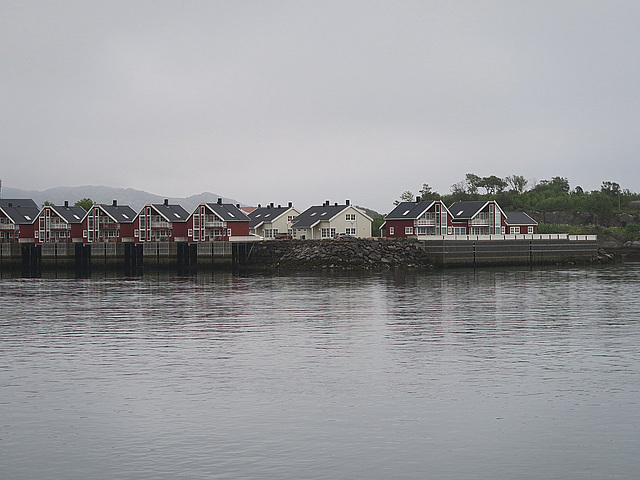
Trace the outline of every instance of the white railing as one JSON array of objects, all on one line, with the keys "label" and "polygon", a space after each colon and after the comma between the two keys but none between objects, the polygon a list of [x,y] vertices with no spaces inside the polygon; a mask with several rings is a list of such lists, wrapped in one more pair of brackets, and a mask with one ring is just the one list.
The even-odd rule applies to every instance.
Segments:
[{"label": "white railing", "polygon": [[151,221],[150,223],[150,227],[153,228],[162,228],[171,229],[173,224],[167,221]]},{"label": "white railing", "polygon": [[435,226],[436,224],[436,220],[434,219],[419,219],[415,221],[415,226]]},{"label": "white railing", "polygon": [[492,222],[491,223],[491,219],[487,219],[478,218],[470,220],[469,224],[472,226],[490,226]]},{"label": "white railing", "polygon": [[516,240],[559,240],[582,241],[597,241],[597,235],[579,235],[557,234],[510,234],[488,235],[422,235],[417,235],[417,240],[443,240],[476,241]]},{"label": "white railing", "polygon": [[50,226],[50,230],[69,230],[71,229],[71,225],[67,223],[51,223]]},{"label": "white railing", "polygon": [[16,226],[15,224],[0,224],[0,230],[15,230]]},{"label": "white railing", "polygon": [[205,228],[226,228],[226,222],[218,221],[206,221],[205,224]]}]

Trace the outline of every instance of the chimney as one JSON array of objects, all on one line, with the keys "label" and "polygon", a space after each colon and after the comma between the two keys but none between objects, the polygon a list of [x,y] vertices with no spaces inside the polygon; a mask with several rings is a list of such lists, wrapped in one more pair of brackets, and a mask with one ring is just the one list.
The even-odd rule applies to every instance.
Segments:
[{"label": "chimney", "polygon": [[292,206],[292,202],[288,202],[288,207],[291,208]]},{"label": "chimney", "polygon": [[10,201],[8,204],[8,208],[9,206],[10,208],[14,206],[13,205]]},{"label": "chimney", "polygon": [[240,208],[240,204],[238,204],[240,203],[236,204],[236,206],[239,210]]},{"label": "chimney", "polygon": [[421,198],[420,196],[416,196],[416,203],[420,203],[421,202]]},{"label": "chimney", "polygon": [[223,200],[222,198],[218,198],[217,200],[217,204],[220,205],[222,205],[222,200]]},{"label": "chimney", "polygon": [[349,206],[350,205],[350,201],[348,198],[346,201],[346,205]]},{"label": "chimney", "polygon": [[261,205],[262,204],[258,204],[257,208],[262,208]]},{"label": "chimney", "polygon": [[334,206],[338,206],[338,203],[336,202],[335,201]]},{"label": "chimney", "polygon": [[272,201],[270,204],[271,209],[272,208],[274,208],[274,204]]},{"label": "chimney", "polygon": [[278,206],[279,209],[282,208],[280,204]]},{"label": "chimney", "polygon": [[169,202],[168,204],[169,200],[168,199],[164,199],[164,205],[167,206],[168,206]]},{"label": "chimney", "polygon": [[330,204],[330,201],[328,200],[327,199],[324,205],[327,206],[331,205]]},{"label": "chimney", "polygon": [[112,206],[117,207],[117,200],[113,200]]},{"label": "chimney", "polygon": [[69,207],[69,202],[67,201],[64,202],[64,207],[67,208]]}]

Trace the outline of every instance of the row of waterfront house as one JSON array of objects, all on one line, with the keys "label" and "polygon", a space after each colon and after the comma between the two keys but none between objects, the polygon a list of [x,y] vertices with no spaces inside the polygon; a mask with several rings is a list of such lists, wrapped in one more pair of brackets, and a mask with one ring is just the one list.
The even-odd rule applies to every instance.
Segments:
[{"label": "row of waterfront house", "polygon": [[[326,239],[341,235],[356,237],[371,237],[372,218],[348,200],[343,204],[325,202],[302,211],[297,209],[290,203],[286,206],[270,204],[265,206],[249,207],[225,203],[220,199],[215,203],[201,203],[190,214],[182,206],[167,202],[147,205],[137,212],[127,205],[119,205],[116,200],[111,204],[95,204],[87,211],[78,206],[63,205],[38,207],[31,199],[0,199],[0,243],[137,242],[181,242],[248,241],[283,237],[302,239]],[[391,238],[411,238],[426,239],[438,236],[453,238],[469,235],[524,235],[536,233],[537,223],[524,212],[504,212],[495,201],[458,202],[448,207],[440,200],[422,200],[417,197],[415,202],[401,202],[387,215],[381,229],[382,235]]]}]

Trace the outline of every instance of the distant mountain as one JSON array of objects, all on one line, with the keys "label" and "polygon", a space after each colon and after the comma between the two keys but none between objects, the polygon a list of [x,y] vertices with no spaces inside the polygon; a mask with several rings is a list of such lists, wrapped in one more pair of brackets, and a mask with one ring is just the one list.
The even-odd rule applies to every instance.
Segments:
[{"label": "distant mountain", "polygon": [[122,205],[128,205],[136,211],[140,210],[144,205],[152,203],[163,203],[166,198],[173,204],[179,204],[189,212],[193,211],[198,204],[205,203],[215,203],[219,198],[223,198],[224,203],[239,204],[237,200],[221,196],[215,193],[205,192],[184,198],[180,198],[158,195],[139,190],[128,188],[118,188],[103,186],[81,186],[77,187],[57,187],[42,191],[26,190],[6,187],[2,187],[2,198],[31,198],[41,207],[46,200],[57,205],[63,205],[66,200],[72,205],[77,201],[83,198],[90,198],[96,203],[110,204],[115,200]]}]

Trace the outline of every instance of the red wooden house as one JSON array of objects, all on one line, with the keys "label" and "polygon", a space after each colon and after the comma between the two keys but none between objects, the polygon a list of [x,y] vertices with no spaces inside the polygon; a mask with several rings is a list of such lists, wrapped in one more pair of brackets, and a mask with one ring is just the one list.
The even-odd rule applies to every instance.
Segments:
[{"label": "red wooden house", "polygon": [[477,201],[457,202],[451,205],[449,209],[453,217],[452,223],[454,235],[485,235],[504,234],[506,229],[506,216],[495,200]]},{"label": "red wooden house", "polygon": [[537,227],[538,223],[527,214],[523,212],[506,212],[506,234],[537,234]]},{"label": "red wooden house", "polygon": [[34,243],[35,239],[35,222],[40,210],[34,201],[30,199],[0,199],[0,243]]},{"label": "red wooden house", "polygon": [[114,200],[112,205],[97,204],[92,206],[83,221],[83,231],[82,235],[84,243],[103,242],[134,242],[134,232],[133,223],[137,213],[127,205],[121,206]]},{"label": "red wooden house", "polygon": [[392,212],[385,216],[385,221],[381,228],[385,229],[385,236],[389,238],[404,238],[411,237],[418,238],[431,235],[446,235],[451,233],[452,223],[452,218],[451,214],[445,205],[441,200],[434,200],[420,201],[419,196],[415,202],[403,202],[397,205]]},{"label": "red wooden house", "polygon": [[160,242],[187,241],[188,233],[188,229],[187,224],[189,216],[188,212],[182,207],[176,204],[170,204],[166,198],[163,204],[150,204],[143,207],[134,221],[134,237],[137,242]]},{"label": "red wooden house", "polygon": [[223,204],[221,199],[219,198],[217,203],[204,203],[199,205],[190,216],[187,223],[188,232],[187,230],[188,241],[193,242],[218,241],[231,241],[243,238],[249,237],[249,225],[250,219],[239,207],[239,205],[227,204]]},{"label": "red wooden house", "polygon": [[76,206],[70,206],[66,201],[63,206],[52,206],[46,205],[40,212],[36,221],[36,226],[34,234],[36,243],[59,243],[82,242],[83,220],[87,213],[82,207]]}]

